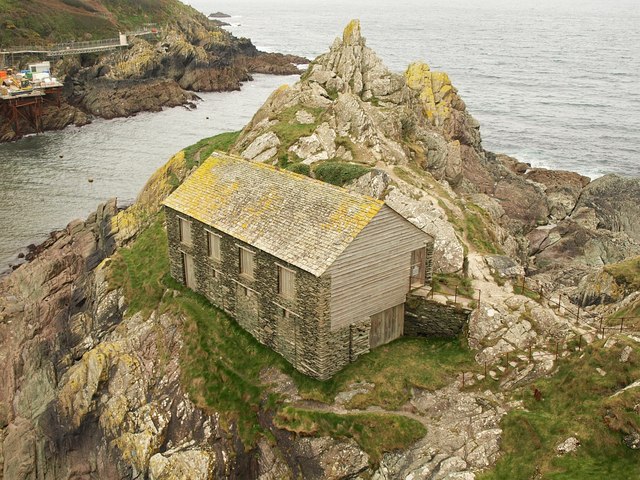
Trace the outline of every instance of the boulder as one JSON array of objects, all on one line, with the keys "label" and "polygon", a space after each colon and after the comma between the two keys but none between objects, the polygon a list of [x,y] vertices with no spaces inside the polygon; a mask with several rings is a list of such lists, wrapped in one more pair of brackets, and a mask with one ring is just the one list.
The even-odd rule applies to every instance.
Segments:
[{"label": "boulder", "polygon": [[609,174],[595,180],[585,187],[576,205],[577,209],[582,207],[593,209],[598,222],[598,228],[608,230],[615,233],[622,232],[640,244],[640,201],[640,178],[627,178],[617,175]]}]

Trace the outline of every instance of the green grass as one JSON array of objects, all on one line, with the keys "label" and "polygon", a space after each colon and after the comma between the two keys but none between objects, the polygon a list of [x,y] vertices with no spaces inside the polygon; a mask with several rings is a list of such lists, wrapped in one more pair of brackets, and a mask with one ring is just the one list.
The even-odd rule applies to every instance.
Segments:
[{"label": "green grass", "polygon": [[304,410],[287,407],[280,411],[275,420],[276,426],[299,434],[317,436],[330,436],[334,438],[353,438],[369,456],[371,464],[379,462],[383,453],[407,448],[421,438],[427,433],[426,428],[420,423],[412,419],[397,415],[368,414],[354,414],[340,415],[332,413]]},{"label": "green grass", "polygon": [[473,354],[461,340],[443,340],[405,337],[377,348],[346,367],[329,380],[322,382],[300,375],[294,376],[302,396],[307,399],[330,403],[336,394],[355,382],[366,382],[376,384],[369,393],[356,395],[349,403],[348,407],[363,409],[375,405],[389,410],[401,408],[411,397],[412,387],[433,390],[444,387],[457,375],[464,370],[468,371],[477,368],[473,360]]},{"label": "green grass", "polygon": [[316,178],[328,183],[339,186],[343,186],[348,183],[371,171],[371,168],[358,164],[354,164],[345,162],[335,161],[328,161],[318,164],[313,170]]},{"label": "green grass", "polygon": [[[640,417],[632,408],[640,402],[640,389],[634,389],[618,397],[610,398],[611,395],[640,377],[640,349],[635,345],[629,362],[621,363],[619,359],[623,344],[604,350],[601,341],[585,348],[579,353],[560,361],[558,371],[551,377],[539,380],[535,385],[542,393],[543,401],[537,401],[533,398],[532,387],[525,388],[515,394],[516,399],[524,401],[524,410],[514,410],[505,417],[502,423],[504,431],[502,442],[503,455],[494,469],[480,476],[481,480],[499,479],[522,480],[536,478],[563,480],[640,479],[640,452],[630,450],[622,444],[623,434],[639,427]],[[582,442],[576,453],[559,457],[554,448],[567,438],[575,435]],[[597,366],[607,372],[604,377],[597,373]]]},{"label": "green grass", "polygon": [[470,278],[455,274],[446,274],[436,273],[433,276],[432,284],[435,291],[445,293],[449,295],[454,295],[457,287],[458,296],[473,298],[476,296],[476,291],[473,287]]},{"label": "green grass", "polygon": [[238,132],[227,132],[203,139],[185,149],[185,159],[188,168],[192,168],[201,163],[210,156],[213,151],[217,151],[228,152],[239,136],[241,132],[237,131]]},{"label": "green grass", "polygon": [[309,165],[301,163],[295,163],[288,165],[286,168],[291,171],[295,173],[298,173],[307,176],[311,176],[311,168]]},{"label": "green grass", "polygon": [[615,278],[616,282],[623,286],[630,292],[640,290],[640,256],[631,258],[619,263],[611,264],[604,267],[604,270]]},{"label": "green grass", "polygon": [[468,202],[463,210],[464,214],[464,220],[465,232],[467,240],[476,248],[479,253],[488,254],[501,254],[502,251],[496,238],[489,226],[491,222],[487,217],[485,212],[479,207]]},{"label": "green grass", "polygon": [[166,235],[162,223],[163,217],[162,213],[139,237],[131,248],[124,248],[119,250],[112,260],[109,281],[112,288],[123,288],[130,312],[135,313],[140,311],[147,314],[157,308],[166,289],[162,281],[169,269]]},{"label": "green grass", "polygon": [[[288,156],[288,148],[302,137],[311,135],[315,130],[319,124],[325,109],[321,108],[308,108],[298,105],[294,105],[282,111],[273,119],[279,121],[271,129],[278,137],[280,141],[280,145],[278,148],[278,158]],[[301,124],[296,120],[295,115],[300,110],[304,110],[311,114],[316,120],[310,124]]]}]

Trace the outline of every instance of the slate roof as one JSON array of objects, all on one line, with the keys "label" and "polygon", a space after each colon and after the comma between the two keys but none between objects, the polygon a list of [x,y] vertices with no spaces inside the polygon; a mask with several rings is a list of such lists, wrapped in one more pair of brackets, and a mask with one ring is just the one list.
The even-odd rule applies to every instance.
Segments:
[{"label": "slate roof", "polygon": [[352,193],[344,189],[285,170],[279,170],[272,166],[219,153],[215,153],[162,203],[166,206],[223,232],[295,266],[318,276],[322,275],[381,209],[385,202],[366,196]]}]

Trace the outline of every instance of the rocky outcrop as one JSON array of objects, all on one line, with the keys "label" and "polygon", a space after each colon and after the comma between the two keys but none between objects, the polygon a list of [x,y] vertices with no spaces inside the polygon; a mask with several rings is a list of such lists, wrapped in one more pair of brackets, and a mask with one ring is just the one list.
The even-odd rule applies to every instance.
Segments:
[{"label": "rocky outcrop", "polygon": [[70,101],[77,104],[84,111],[92,115],[108,119],[130,116],[143,111],[155,112],[160,111],[164,108],[182,105],[189,105],[195,109],[194,102],[199,99],[195,94],[185,91],[174,80],[132,81],[123,81],[115,82],[102,79],[85,84],[84,90],[76,90]]},{"label": "rocky outcrop", "polygon": [[[307,63],[306,59],[292,55],[259,52],[248,38],[238,39],[200,15],[177,18],[158,39],[132,38],[128,49],[93,57],[68,56],[54,65],[57,77],[65,82],[65,90],[61,106],[46,105],[40,126],[42,130],[57,130],[72,124],[80,126],[89,122],[90,116],[105,118],[126,117],[144,111],[156,112],[164,108],[186,105],[195,108],[194,102],[199,98],[191,91],[222,91],[239,90],[242,82],[252,80],[251,73],[288,74],[301,73],[297,65]],[[21,118],[18,134],[10,123],[3,121],[0,126],[0,141],[15,140],[23,135],[37,132],[35,126]]]}]

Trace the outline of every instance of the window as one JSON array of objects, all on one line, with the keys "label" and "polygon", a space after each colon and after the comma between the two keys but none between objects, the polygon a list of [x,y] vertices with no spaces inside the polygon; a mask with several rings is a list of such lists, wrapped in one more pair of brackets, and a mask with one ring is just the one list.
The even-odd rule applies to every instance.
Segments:
[{"label": "window", "polygon": [[254,278],[254,252],[251,251],[242,247],[239,247],[239,256],[240,264],[239,273],[242,275],[250,278]]},{"label": "window", "polygon": [[278,273],[278,293],[285,298],[293,299],[295,295],[295,272],[287,268],[277,265]]},{"label": "window", "polygon": [[179,218],[179,231],[180,241],[184,244],[189,246],[192,245],[191,230],[191,222],[181,217],[177,217]]},{"label": "window", "polygon": [[207,240],[208,256],[214,260],[219,261],[221,260],[221,236],[211,232],[207,230]]},{"label": "window", "polygon": [[425,247],[412,251],[411,255],[410,276],[410,284],[411,288],[417,288],[423,286],[425,282],[425,269],[426,251]]}]

